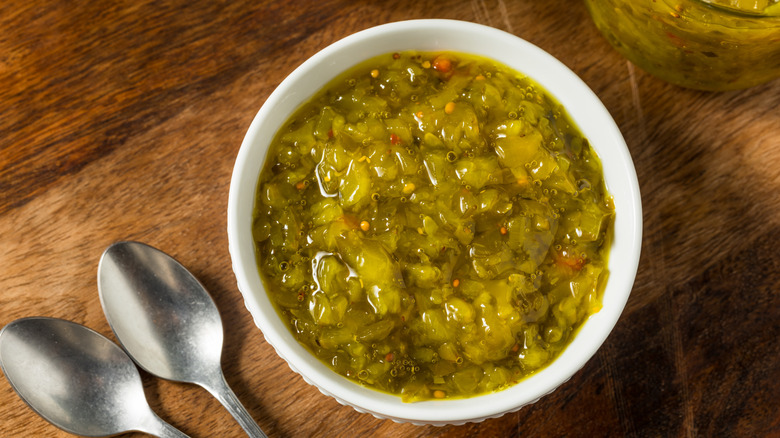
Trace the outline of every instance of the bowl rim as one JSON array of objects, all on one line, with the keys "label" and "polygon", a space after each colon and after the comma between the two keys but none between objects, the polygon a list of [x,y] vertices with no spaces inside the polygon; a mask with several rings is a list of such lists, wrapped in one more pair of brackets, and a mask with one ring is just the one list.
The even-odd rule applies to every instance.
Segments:
[{"label": "bowl rim", "polygon": [[[438,19],[421,19],[393,22],[365,29],[337,41],[311,56],[285,78],[266,100],[251,123],[238,152],[230,184],[227,217],[229,251],[236,280],[246,306],[267,341],[294,371],[325,394],[344,404],[377,417],[401,422],[441,425],[479,421],[515,411],[553,391],[577,372],[595,354],[619,319],[634,283],[641,249],[642,227],[642,208],[638,182],[632,159],[619,129],[607,110],[592,90],[564,64],[538,47],[514,35],[492,27],[465,21]],[[251,214],[258,177],[267,147],[282,122],[314,93],[298,91],[299,81],[317,82],[305,88],[318,90],[337,74],[317,75],[322,69],[338,73],[373,56],[403,50],[438,51],[449,50],[491,58],[530,77],[558,100],[581,129],[601,159],[608,190],[616,201],[615,237],[610,254],[610,276],[604,294],[604,301],[610,304],[584,322],[574,341],[547,367],[507,389],[470,398],[402,403],[399,397],[363,387],[333,372],[295,341],[268,300],[256,268],[254,246],[251,236]],[[522,56],[522,60],[508,62],[494,47],[513,50]],[[613,269],[613,262],[620,265],[620,270]],[[277,111],[279,105],[289,111]],[[451,37],[460,42],[453,45]],[[405,46],[415,41],[415,47]]]}]

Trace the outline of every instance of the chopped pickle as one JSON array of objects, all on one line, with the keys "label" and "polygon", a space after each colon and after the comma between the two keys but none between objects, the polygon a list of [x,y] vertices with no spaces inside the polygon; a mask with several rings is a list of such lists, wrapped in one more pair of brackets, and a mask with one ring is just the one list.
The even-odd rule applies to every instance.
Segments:
[{"label": "chopped pickle", "polygon": [[405,52],[377,57],[349,70],[298,110],[275,136],[258,184],[253,226],[259,269],[273,304],[296,338],[327,366],[358,384],[400,396],[405,401],[469,397],[506,388],[551,363],[571,341],[584,321],[600,308],[615,212],[603,182],[599,159],[559,103],[531,79],[487,59],[456,53]]}]

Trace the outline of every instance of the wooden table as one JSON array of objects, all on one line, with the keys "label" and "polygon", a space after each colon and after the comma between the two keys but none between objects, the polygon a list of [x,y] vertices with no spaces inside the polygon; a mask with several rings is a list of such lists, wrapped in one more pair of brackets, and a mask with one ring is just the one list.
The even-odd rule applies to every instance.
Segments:
[{"label": "wooden table", "polygon": [[[0,310],[0,326],[25,316],[42,315],[74,320],[114,339],[100,306],[96,285],[96,266],[104,247],[117,240],[142,240],[173,255],[194,272],[214,296],[226,324],[223,362],[227,381],[270,437],[349,436],[428,437],[491,436],[780,436],[780,176],[780,81],[743,91],[714,94],[676,88],[642,72],[617,54],[597,32],[582,3],[569,0],[530,1],[344,1],[104,1],[81,2],[5,0],[0,6]],[[643,197],[644,247],[634,290],[618,326],[598,353],[573,379],[534,405],[493,420],[457,427],[420,427],[375,419],[324,396],[292,372],[267,344],[245,308],[232,273],[226,234],[226,205],[232,167],[243,136],[257,110],[279,82],[307,57],[342,37],[374,25],[411,18],[452,18],[487,24],[513,33],[549,51],[583,78],[605,104],[621,128],[636,164]],[[162,381],[143,373],[146,395],[157,414],[193,437],[244,436],[240,428],[216,400],[199,387]],[[68,436],[28,410],[5,379],[0,379],[0,436]]]}]

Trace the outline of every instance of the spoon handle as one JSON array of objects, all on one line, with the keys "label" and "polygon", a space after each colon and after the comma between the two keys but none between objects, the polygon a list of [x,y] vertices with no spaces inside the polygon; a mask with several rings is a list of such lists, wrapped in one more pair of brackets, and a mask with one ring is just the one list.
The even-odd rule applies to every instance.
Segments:
[{"label": "spoon handle", "polygon": [[160,438],[190,438],[190,437],[172,426],[167,423],[163,423],[164,425],[163,430],[162,428],[157,436]]},{"label": "spoon handle", "polygon": [[212,385],[204,386],[208,391],[212,393],[236,420],[246,433],[253,438],[268,438],[265,434],[253,419],[234,393],[225,380],[224,375],[220,372],[218,378],[215,376]]},{"label": "spoon handle", "polygon": [[139,430],[161,438],[191,438],[179,430],[158,417],[155,413],[148,419],[148,423],[143,427],[139,428]]}]

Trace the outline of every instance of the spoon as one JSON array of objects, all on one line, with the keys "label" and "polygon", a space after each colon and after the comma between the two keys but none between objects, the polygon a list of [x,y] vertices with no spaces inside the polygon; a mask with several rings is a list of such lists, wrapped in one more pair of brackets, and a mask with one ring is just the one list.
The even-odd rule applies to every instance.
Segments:
[{"label": "spoon", "polygon": [[109,323],[120,343],[140,367],[152,374],[164,379],[196,384],[204,388],[222,403],[250,437],[266,437],[227,384],[220,364],[223,341],[223,328],[218,309],[207,291],[187,269],[171,257],[159,250],[140,242],[118,242],[108,247],[102,255],[98,269],[98,288],[103,309]]},{"label": "spoon", "polygon": [[109,436],[132,431],[145,432],[163,438],[179,438],[187,436],[162,420],[152,411],[146,400],[140,375],[135,365],[123,350],[107,338],[84,326],[60,319],[41,317],[33,317],[15,320],[0,330],[0,366],[15,391],[35,412],[54,425],[71,434],[94,437]]}]

